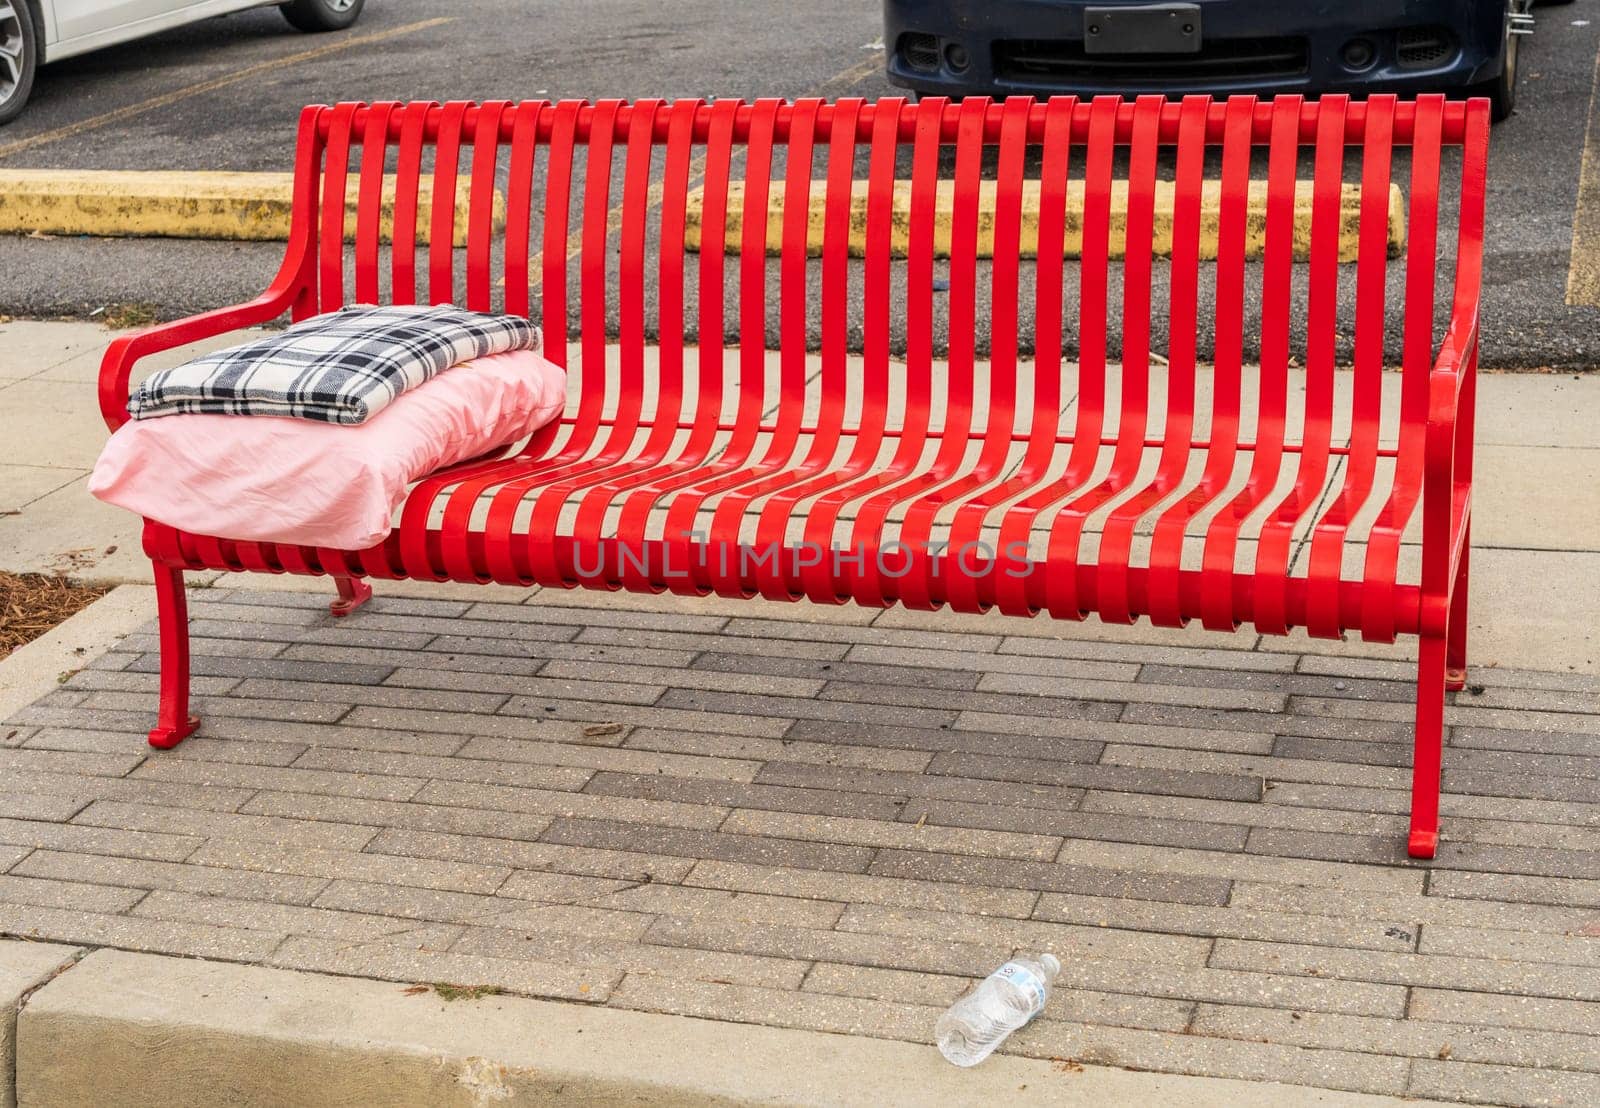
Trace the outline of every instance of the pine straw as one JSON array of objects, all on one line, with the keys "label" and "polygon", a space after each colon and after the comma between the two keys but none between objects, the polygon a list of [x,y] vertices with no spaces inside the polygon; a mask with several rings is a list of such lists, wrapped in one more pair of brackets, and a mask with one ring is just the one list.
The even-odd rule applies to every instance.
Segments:
[{"label": "pine straw", "polygon": [[41,636],[109,591],[107,588],[76,585],[64,577],[33,574],[16,575],[0,571],[0,660],[17,648]]}]

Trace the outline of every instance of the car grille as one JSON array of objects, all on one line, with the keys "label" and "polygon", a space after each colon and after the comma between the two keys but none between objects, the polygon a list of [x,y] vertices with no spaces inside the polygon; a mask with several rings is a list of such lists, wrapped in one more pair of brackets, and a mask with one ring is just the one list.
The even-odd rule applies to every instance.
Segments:
[{"label": "car grille", "polygon": [[994,45],[993,61],[997,78],[1028,83],[1081,80],[1095,83],[1110,82],[1166,84],[1187,81],[1198,82],[1302,75],[1307,71],[1308,47],[1303,37],[1206,41],[1199,52],[1178,54],[1087,54],[1080,40],[999,40]]},{"label": "car grille", "polygon": [[938,39],[933,35],[913,33],[903,34],[900,41],[900,53],[906,64],[911,68],[921,71],[930,72],[938,69],[940,58]]},{"label": "car grille", "polygon": [[1445,63],[1457,52],[1455,42],[1449,31],[1441,27],[1405,28],[1398,32],[1396,43],[1398,64],[1401,68],[1410,69],[1432,68]]}]

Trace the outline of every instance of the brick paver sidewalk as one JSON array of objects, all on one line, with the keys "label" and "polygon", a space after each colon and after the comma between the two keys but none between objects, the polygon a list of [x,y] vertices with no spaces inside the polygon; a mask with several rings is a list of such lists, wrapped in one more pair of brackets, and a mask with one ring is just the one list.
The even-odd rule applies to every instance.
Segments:
[{"label": "brick paver sidewalk", "polygon": [[616,1006],[927,1041],[939,1009],[1016,949],[1053,949],[1067,965],[1046,1016],[1007,1044],[1015,1052],[1139,1068],[1508,1104],[1600,1104],[1600,679],[1484,669],[1448,712],[1446,840],[1432,866],[1403,857],[1412,667],[1400,662],[1045,638],[1018,620],[996,634],[741,616],[702,606],[664,615],[611,607],[378,599],[346,622],[327,616],[324,595],[213,589],[192,596],[202,734],[164,755],[142,744],[155,708],[156,639],[147,627],[0,730],[0,932],[408,981],[447,981]]}]

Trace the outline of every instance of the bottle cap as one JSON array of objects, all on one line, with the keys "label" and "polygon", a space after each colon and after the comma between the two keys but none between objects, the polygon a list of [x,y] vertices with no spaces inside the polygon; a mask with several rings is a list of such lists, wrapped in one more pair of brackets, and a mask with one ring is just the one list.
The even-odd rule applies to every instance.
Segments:
[{"label": "bottle cap", "polygon": [[1058,958],[1054,955],[1050,953],[1042,953],[1039,958],[1041,964],[1052,979],[1058,974],[1061,968],[1061,964]]}]

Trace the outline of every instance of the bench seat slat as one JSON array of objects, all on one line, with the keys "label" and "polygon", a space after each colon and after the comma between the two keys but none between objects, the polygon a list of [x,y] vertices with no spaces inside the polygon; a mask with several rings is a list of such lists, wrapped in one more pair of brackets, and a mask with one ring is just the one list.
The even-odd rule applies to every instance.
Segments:
[{"label": "bench seat slat", "polygon": [[358,186],[358,206],[354,266],[356,301],[362,303],[377,303],[380,296],[378,269],[382,218],[384,202],[385,172],[390,119],[399,106],[391,101],[371,105],[366,109],[362,132],[361,163]]},{"label": "bench seat slat", "polygon": [[[1299,97],[1280,97],[1273,103],[1273,141],[1269,152],[1265,258],[1261,274],[1262,335],[1257,381],[1257,426],[1246,485],[1217,512],[1207,530],[1203,558],[1205,571],[1221,577],[1233,570],[1241,525],[1273,493],[1283,458],[1287,411],[1292,244],[1291,237],[1298,151],[1294,138],[1302,103]],[[1239,624],[1225,593],[1220,589],[1207,593],[1212,609],[1204,617],[1205,627],[1234,631]]]},{"label": "bench seat slat", "polygon": [[348,182],[349,156],[352,148],[353,126],[357,105],[343,103],[334,109],[327,155],[323,173],[322,215],[320,261],[320,285],[323,310],[335,310],[344,304],[344,253],[346,201]]}]

